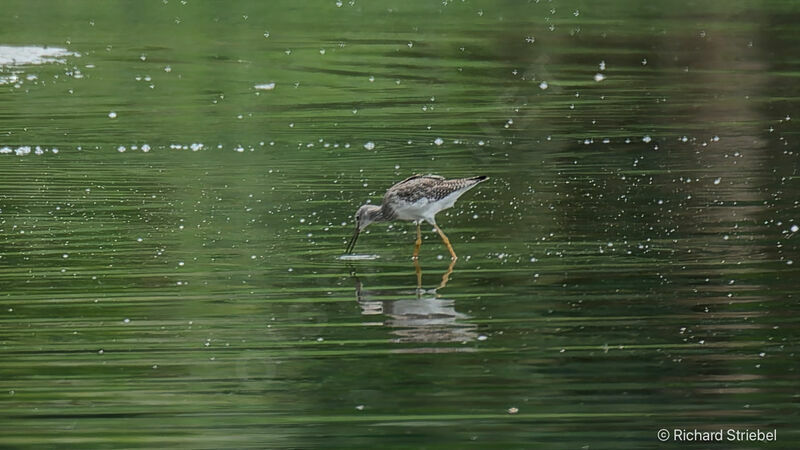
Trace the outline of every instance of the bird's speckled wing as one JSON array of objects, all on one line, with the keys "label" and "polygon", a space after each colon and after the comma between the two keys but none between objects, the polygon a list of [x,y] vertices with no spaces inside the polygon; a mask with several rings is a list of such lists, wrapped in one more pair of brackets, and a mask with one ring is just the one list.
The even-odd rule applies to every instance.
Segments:
[{"label": "bird's speckled wing", "polygon": [[414,203],[424,197],[429,197],[429,193],[437,189],[445,180],[443,177],[434,175],[415,175],[397,183],[388,189],[384,197],[384,205],[388,201],[395,201],[399,200],[408,203]]},{"label": "bird's speckled wing", "polygon": [[478,177],[454,179],[447,180],[440,176],[434,175],[415,175],[400,182],[388,189],[384,197],[384,204],[392,200],[400,200],[407,203],[414,203],[423,198],[427,198],[429,201],[434,202],[440,200],[457,191],[473,186],[486,179],[486,177]]},{"label": "bird's speckled wing", "polygon": [[440,176],[432,175],[416,175],[400,182],[389,188],[384,196],[381,209],[387,220],[417,220],[421,218],[431,221],[433,216],[439,211],[451,207],[460,195],[487,178],[483,176],[447,180]]}]

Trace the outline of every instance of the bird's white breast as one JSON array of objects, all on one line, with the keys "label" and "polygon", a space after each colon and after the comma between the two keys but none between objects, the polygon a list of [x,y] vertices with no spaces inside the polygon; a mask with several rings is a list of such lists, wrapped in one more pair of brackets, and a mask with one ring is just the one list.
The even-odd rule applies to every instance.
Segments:
[{"label": "bird's white breast", "polygon": [[422,220],[430,216],[430,207],[431,203],[428,198],[423,198],[413,203],[403,203],[395,206],[394,211],[399,220],[412,221]]},{"label": "bird's white breast", "polygon": [[395,206],[394,210],[397,218],[400,220],[412,221],[425,220],[435,224],[434,218],[435,214],[445,209],[452,207],[461,195],[473,186],[469,186],[457,191],[455,191],[444,197],[436,201],[432,201],[428,198],[422,198],[413,203],[403,203]]}]

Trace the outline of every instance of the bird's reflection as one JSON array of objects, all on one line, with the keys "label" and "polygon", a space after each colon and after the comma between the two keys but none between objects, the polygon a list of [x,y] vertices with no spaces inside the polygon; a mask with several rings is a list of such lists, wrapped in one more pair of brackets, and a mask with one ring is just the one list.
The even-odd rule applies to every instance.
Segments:
[{"label": "bird's reflection", "polygon": [[438,343],[436,342],[462,342],[475,340],[477,336],[477,326],[464,322],[471,317],[455,310],[455,300],[444,298],[440,291],[445,288],[454,270],[455,260],[451,263],[441,278],[439,285],[432,289],[424,289],[422,271],[418,262],[414,260],[417,284],[415,291],[381,290],[366,290],[361,280],[353,270],[352,276],[355,281],[357,301],[364,316],[384,316],[383,324],[390,328],[397,342]]}]

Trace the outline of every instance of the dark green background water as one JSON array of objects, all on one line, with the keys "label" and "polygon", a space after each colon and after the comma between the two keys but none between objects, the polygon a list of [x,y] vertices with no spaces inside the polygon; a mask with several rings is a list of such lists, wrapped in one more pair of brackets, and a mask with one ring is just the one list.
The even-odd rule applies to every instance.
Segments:
[{"label": "dark green background water", "polygon": [[[191,447],[655,448],[659,428],[778,430],[777,448],[798,446],[799,240],[800,5],[795,2],[587,1],[233,1],[2,1],[0,46],[37,46],[62,55],[50,61],[5,58],[0,75],[0,447]],[[437,218],[460,256],[447,286],[436,289],[450,262],[437,236],[426,228],[421,258],[423,292],[417,296],[412,224],[373,225],[356,250],[381,256],[371,261],[339,261],[358,204],[378,201],[386,187],[418,171],[454,177],[484,174],[492,177]],[[759,448],[758,442],[721,445]]]}]

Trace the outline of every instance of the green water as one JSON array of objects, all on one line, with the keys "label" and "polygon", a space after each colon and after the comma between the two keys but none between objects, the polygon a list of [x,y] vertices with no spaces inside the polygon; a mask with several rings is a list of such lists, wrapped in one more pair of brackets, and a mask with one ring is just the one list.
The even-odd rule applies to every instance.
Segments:
[{"label": "green water", "polygon": [[[793,448],[800,442],[798,396],[800,141],[800,7],[796,2],[422,1],[129,2],[3,0],[0,27],[0,447],[203,448],[657,448],[658,429],[777,430],[778,441],[691,445]],[[448,275],[449,255],[436,234],[426,227],[420,262],[421,287],[411,258],[415,229],[411,224],[372,225],[355,248],[377,260],[340,261],[358,204],[379,201],[384,189],[413,173],[491,177],[437,218],[460,257]]]}]

